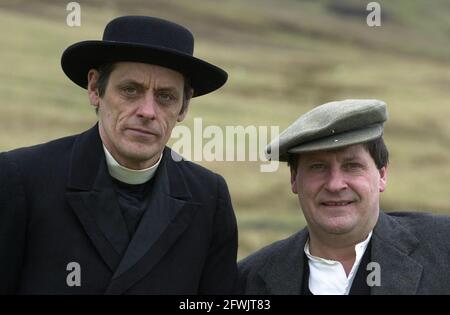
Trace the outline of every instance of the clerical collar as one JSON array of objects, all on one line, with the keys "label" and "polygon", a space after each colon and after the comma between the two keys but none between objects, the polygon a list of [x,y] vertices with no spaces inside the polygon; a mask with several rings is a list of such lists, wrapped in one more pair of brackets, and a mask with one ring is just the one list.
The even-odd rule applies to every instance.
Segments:
[{"label": "clerical collar", "polygon": [[154,175],[161,161],[162,157],[162,152],[158,161],[154,165],[150,167],[145,169],[137,170],[130,169],[119,164],[103,144],[103,151],[104,149],[107,164],[109,173],[112,177],[122,182],[133,185],[142,184],[150,180]]}]

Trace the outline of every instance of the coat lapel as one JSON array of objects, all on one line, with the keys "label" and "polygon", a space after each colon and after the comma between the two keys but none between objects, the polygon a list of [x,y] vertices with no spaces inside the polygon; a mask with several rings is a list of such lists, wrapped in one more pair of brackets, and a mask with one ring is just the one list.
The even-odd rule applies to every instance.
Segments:
[{"label": "coat lapel", "polygon": [[305,228],[288,239],[280,251],[276,252],[276,255],[272,256],[264,266],[259,270],[259,275],[266,284],[267,294],[274,295],[293,295],[300,294],[302,290],[302,284],[304,265],[303,252],[304,254],[304,246],[308,237],[308,230]]},{"label": "coat lapel", "polygon": [[185,230],[191,221],[196,212],[198,205],[189,201],[192,197],[187,186],[183,180],[183,175],[179,168],[171,158],[171,153],[170,149],[166,149],[163,156],[163,160],[159,167],[154,179],[154,186],[150,203],[138,226],[137,230],[132,239],[119,266],[114,275],[111,284],[106,293],[111,294],[119,294],[124,292],[143,277],[150,272],[153,267],[161,260],[164,255]]},{"label": "coat lapel", "polygon": [[417,247],[419,243],[418,239],[394,219],[381,212],[378,222],[374,229],[372,244],[372,261],[380,264],[381,285],[372,287],[371,294],[404,294],[413,295],[417,292],[423,268],[419,263],[409,256],[412,251]]},{"label": "coat lapel", "polygon": [[97,125],[92,128],[78,137],[75,141],[70,164],[69,178],[66,195],[68,201],[90,239],[102,258],[111,270],[114,273],[129,243],[129,238],[125,223],[118,204],[116,195],[109,177]]}]

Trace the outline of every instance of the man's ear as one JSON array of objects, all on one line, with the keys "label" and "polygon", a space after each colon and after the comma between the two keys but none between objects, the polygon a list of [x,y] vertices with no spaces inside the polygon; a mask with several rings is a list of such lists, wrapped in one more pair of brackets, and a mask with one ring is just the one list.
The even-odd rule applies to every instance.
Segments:
[{"label": "man's ear", "polygon": [[291,176],[290,180],[291,182],[291,189],[294,194],[298,194],[297,183],[297,171],[290,168],[290,172]]},{"label": "man's ear", "polygon": [[184,120],[187,114],[189,107],[190,103],[190,99],[192,98],[193,93],[193,89],[191,88],[186,96],[182,96],[186,99],[183,99],[183,104],[179,114],[178,113],[177,122],[180,122]]},{"label": "man's ear", "polygon": [[100,100],[99,91],[98,93],[97,83],[99,75],[98,71],[94,69],[90,69],[88,73],[88,84],[87,88],[88,92],[88,95],[91,105],[98,108]]},{"label": "man's ear", "polygon": [[385,189],[387,184],[387,166],[388,165],[384,166],[379,170],[380,175],[379,190],[380,192],[384,192]]}]

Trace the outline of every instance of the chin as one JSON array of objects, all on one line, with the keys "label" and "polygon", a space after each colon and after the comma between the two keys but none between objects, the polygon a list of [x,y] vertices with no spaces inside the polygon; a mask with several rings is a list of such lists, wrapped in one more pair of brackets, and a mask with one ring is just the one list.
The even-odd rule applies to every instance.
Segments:
[{"label": "chin", "polygon": [[350,232],[354,227],[354,222],[349,221],[348,218],[333,218],[326,221],[322,226],[325,231],[330,234],[344,234]]},{"label": "chin", "polygon": [[348,227],[340,227],[334,226],[332,227],[326,227],[325,231],[329,234],[340,235],[346,234],[347,233],[351,231],[352,229]]}]

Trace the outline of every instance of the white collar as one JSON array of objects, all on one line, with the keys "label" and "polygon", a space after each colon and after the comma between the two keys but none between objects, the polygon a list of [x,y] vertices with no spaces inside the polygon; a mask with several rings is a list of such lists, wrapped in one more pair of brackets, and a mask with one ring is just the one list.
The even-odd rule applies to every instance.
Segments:
[{"label": "white collar", "polygon": [[356,258],[348,277],[346,274],[342,264],[338,261],[331,260],[311,255],[309,249],[309,238],[304,247],[304,251],[307,257],[310,271],[309,282],[309,289],[314,294],[325,294],[348,295],[360,263],[372,235],[372,230],[365,240],[355,245]]},{"label": "white collar", "polygon": [[122,182],[133,185],[142,184],[150,180],[154,175],[161,161],[162,157],[162,152],[158,161],[152,166],[148,168],[144,169],[136,170],[130,169],[119,164],[103,144],[103,151],[104,149],[107,164],[109,173],[112,177]]}]

